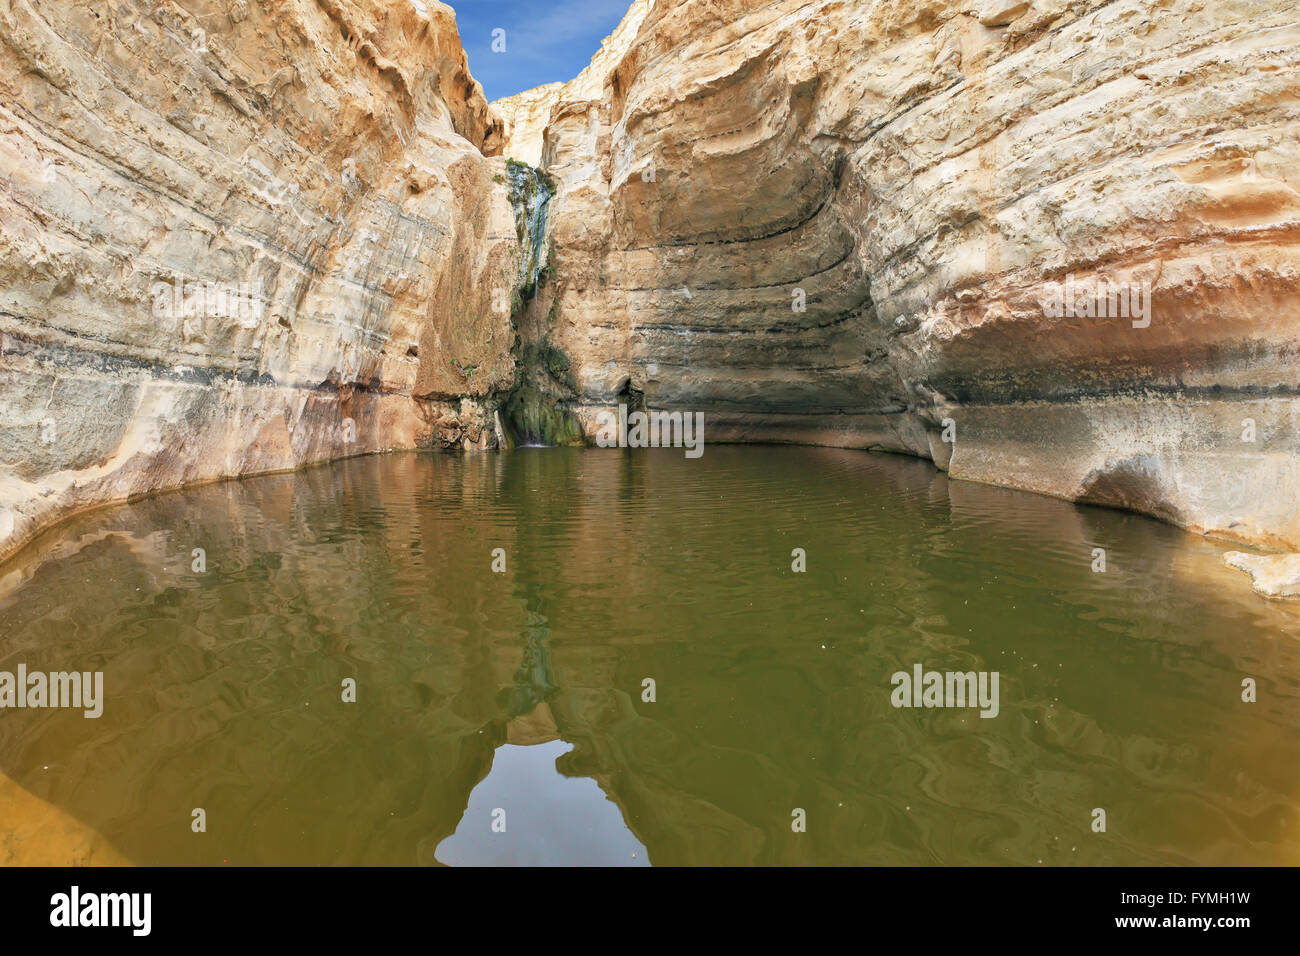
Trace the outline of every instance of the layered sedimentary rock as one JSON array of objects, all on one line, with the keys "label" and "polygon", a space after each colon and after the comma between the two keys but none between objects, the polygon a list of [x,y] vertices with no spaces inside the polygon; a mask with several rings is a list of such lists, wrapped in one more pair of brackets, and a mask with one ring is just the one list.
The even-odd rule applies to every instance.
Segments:
[{"label": "layered sedimentary rock", "polygon": [[[839,0],[662,0],[637,3],[589,69],[572,84],[504,102],[513,153],[536,156],[560,184],[551,210],[554,281],[541,288],[523,328],[563,355],[574,385],[552,381],[554,400],[592,435],[598,414],[619,402],[706,413],[707,439],[816,442],[919,454],[963,478],[1140,510],[1199,530],[1271,548],[1300,548],[1297,370],[1300,321],[1300,27],[1290,0],[1169,0],[1056,0],[847,3]],[[538,139],[539,102],[551,107]]]},{"label": "layered sedimentary rock", "polygon": [[0,10],[0,552],[3,557],[51,520],[86,506],[196,481],[288,468],[314,461],[415,444],[494,446],[500,436],[490,397],[513,383],[513,332],[507,303],[517,269],[517,240],[500,153],[503,128],[468,71],[451,9],[437,2],[191,0],[182,4],[135,0],[1,0]]},{"label": "layered sedimentary rock", "polygon": [[615,404],[705,413],[707,440],[799,441],[898,451],[930,458],[953,476],[1130,508],[1268,549],[1300,549],[1297,358],[1300,311],[1300,26],[1288,0],[924,0],[639,0],[580,77],[488,106],[469,73],[449,7],[407,0],[107,2],[0,0],[0,557],[68,511],[177,485],[413,444],[494,448],[507,440],[583,441]]}]

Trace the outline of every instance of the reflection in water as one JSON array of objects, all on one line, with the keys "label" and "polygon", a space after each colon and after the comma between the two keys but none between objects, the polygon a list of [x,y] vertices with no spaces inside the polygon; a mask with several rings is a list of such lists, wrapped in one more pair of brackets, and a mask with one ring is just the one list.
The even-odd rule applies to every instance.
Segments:
[{"label": "reflection in water", "polygon": [[465,814],[456,832],[438,847],[436,859],[447,865],[504,866],[552,865],[570,866],[621,866],[650,865],[645,847],[629,832],[616,805],[609,801],[592,779],[564,777],[556,773],[556,759],[572,750],[572,746],[557,740],[530,746],[503,745],[494,753],[492,771],[471,793]]},{"label": "reflection in water", "polygon": [[554,697],[559,688],[554,684],[547,640],[549,633],[544,615],[531,610],[526,610],[527,622],[524,633],[524,641],[521,664],[515,673],[513,682],[506,695],[505,710],[510,718],[526,715],[539,704]]},{"label": "reflection in water", "polygon": [[[1253,596],[1245,577],[1220,566],[1222,547],[1139,517],[948,480],[927,463],[827,449],[713,447],[698,461],[667,450],[526,450],[499,456],[400,455],[165,495],[75,518],[0,569],[0,669],[103,670],[106,705],[98,721],[68,711],[0,710],[0,846],[22,848],[2,859],[59,863],[119,859],[156,864],[602,862],[677,864],[944,863],[1300,863],[1300,611]],[[932,670],[999,670],[1000,716],[984,721],[973,711],[892,709],[889,676],[919,663]],[[1258,680],[1258,703],[1239,700],[1245,676]],[[1107,833],[1090,832],[1092,808],[1107,809]],[[1092,548],[1107,549],[1108,572],[1091,572]],[[507,835],[491,833],[491,810],[506,810]],[[808,573],[791,572],[794,547],[807,549]],[[207,573],[191,572],[191,549],[206,549]],[[208,832],[190,832],[194,807],[206,809]],[[793,808],[807,811],[807,833],[790,831]],[[507,551],[507,573],[491,573],[491,551]],[[342,701],[343,679],[356,679],[356,703]],[[656,680],[657,700],[642,701],[643,679]]]}]

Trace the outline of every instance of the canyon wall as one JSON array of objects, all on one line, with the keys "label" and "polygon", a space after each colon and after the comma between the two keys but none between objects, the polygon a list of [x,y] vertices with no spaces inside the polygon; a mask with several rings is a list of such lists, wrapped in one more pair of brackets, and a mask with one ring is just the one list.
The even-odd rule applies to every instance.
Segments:
[{"label": "canyon wall", "polygon": [[638,0],[581,76],[488,105],[468,69],[450,7],[409,0],[0,1],[0,558],[63,514],[159,489],[405,446],[496,448],[509,440],[591,441],[601,412],[619,405],[705,413],[707,440],[810,442],[917,454],[961,478],[1129,508],[1265,549],[1300,550],[1297,359],[1300,318],[1300,24],[1290,0]]},{"label": "canyon wall", "polygon": [[1300,20],[1291,0],[879,0],[639,0],[588,70],[572,83],[501,102],[511,153],[538,157],[560,187],[551,209],[552,279],[529,305],[524,331],[564,357],[551,396],[592,437],[599,413],[619,404],[705,413],[706,439],[811,442],[920,454],[960,478],[1129,508],[1262,548],[1300,549],[1297,365],[1300,324]]},{"label": "canyon wall", "polygon": [[508,307],[519,247],[499,153],[504,129],[469,73],[451,9],[439,3],[380,0],[189,0],[182,4],[135,0],[0,0],[0,558],[56,518],[85,507],[191,482],[269,471],[393,447],[497,445],[500,433],[490,396],[513,383],[513,333]]}]

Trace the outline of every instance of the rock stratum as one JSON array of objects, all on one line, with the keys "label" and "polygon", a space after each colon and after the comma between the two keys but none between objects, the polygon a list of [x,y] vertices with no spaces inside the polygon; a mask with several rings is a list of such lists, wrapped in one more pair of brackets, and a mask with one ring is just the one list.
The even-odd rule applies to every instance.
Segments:
[{"label": "rock stratum", "polygon": [[[176,485],[410,445],[496,448],[509,438],[590,441],[600,413],[618,404],[705,414],[707,441],[811,442],[922,455],[958,478],[1127,508],[1268,551],[1300,550],[1300,135],[1300,18],[1290,0],[638,0],[581,76],[488,105],[469,73],[449,8],[406,0],[110,2],[92,9],[67,0],[0,0],[0,423],[0,557],[68,511]],[[256,320],[186,316],[184,293],[160,319],[158,283],[256,283],[265,306]]]}]

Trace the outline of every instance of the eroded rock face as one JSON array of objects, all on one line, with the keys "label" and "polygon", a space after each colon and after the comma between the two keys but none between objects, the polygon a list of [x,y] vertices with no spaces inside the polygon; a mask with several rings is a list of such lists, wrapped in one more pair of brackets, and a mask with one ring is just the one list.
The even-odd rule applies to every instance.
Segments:
[{"label": "eroded rock face", "polygon": [[[0,1],[0,558],[61,514],[150,491],[398,446],[498,447],[508,429],[546,441],[580,441],[616,403],[706,414],[706,439],[812,442],[921,454],[958,477],[1130,508],[1259,546],[1300,549],[1298,404],[1300,31],[1290,0],[1020,0],[1016,1],[639,0],[580,77],[488,106],[468,71],[450,9],[431,0],[194,0]],[[557,184],[520,293],[521,257],[503,153],[540,166]]]},{"label": "eroded rock face", "polygon": [[795,441],[878,448],[927,456],[956,477],[1132,508],[1194,528],[1266,547],[1300,549],[1300,411],[1296,379],[1300,299],[1300,26],[1290,0],[1117,0],[984,3],[956,0],[857,3],[792,0],[640,1],[582,77],[506,103],[513,153],[537,156],[561,186],[551,209],[555,280],[540,292],[525,326],[566,355],[574,383],[567,402],[590,436],[598,413],[635,394],[651,408],[704,411],[710,440]]},{"label": "eroded rock face", "polygon": [[3,0],[0,17],[0,558],[58,516],[91,505],[195,481],[290,468],[309,462],[414,444],[492,447],[500,434],[493,396],[514,382],[509,302],[517,269],[517,240],[500,157],[503,128],[469,73],[451,9],[435,1],[197,0],[180,4],[137,0]]}]

